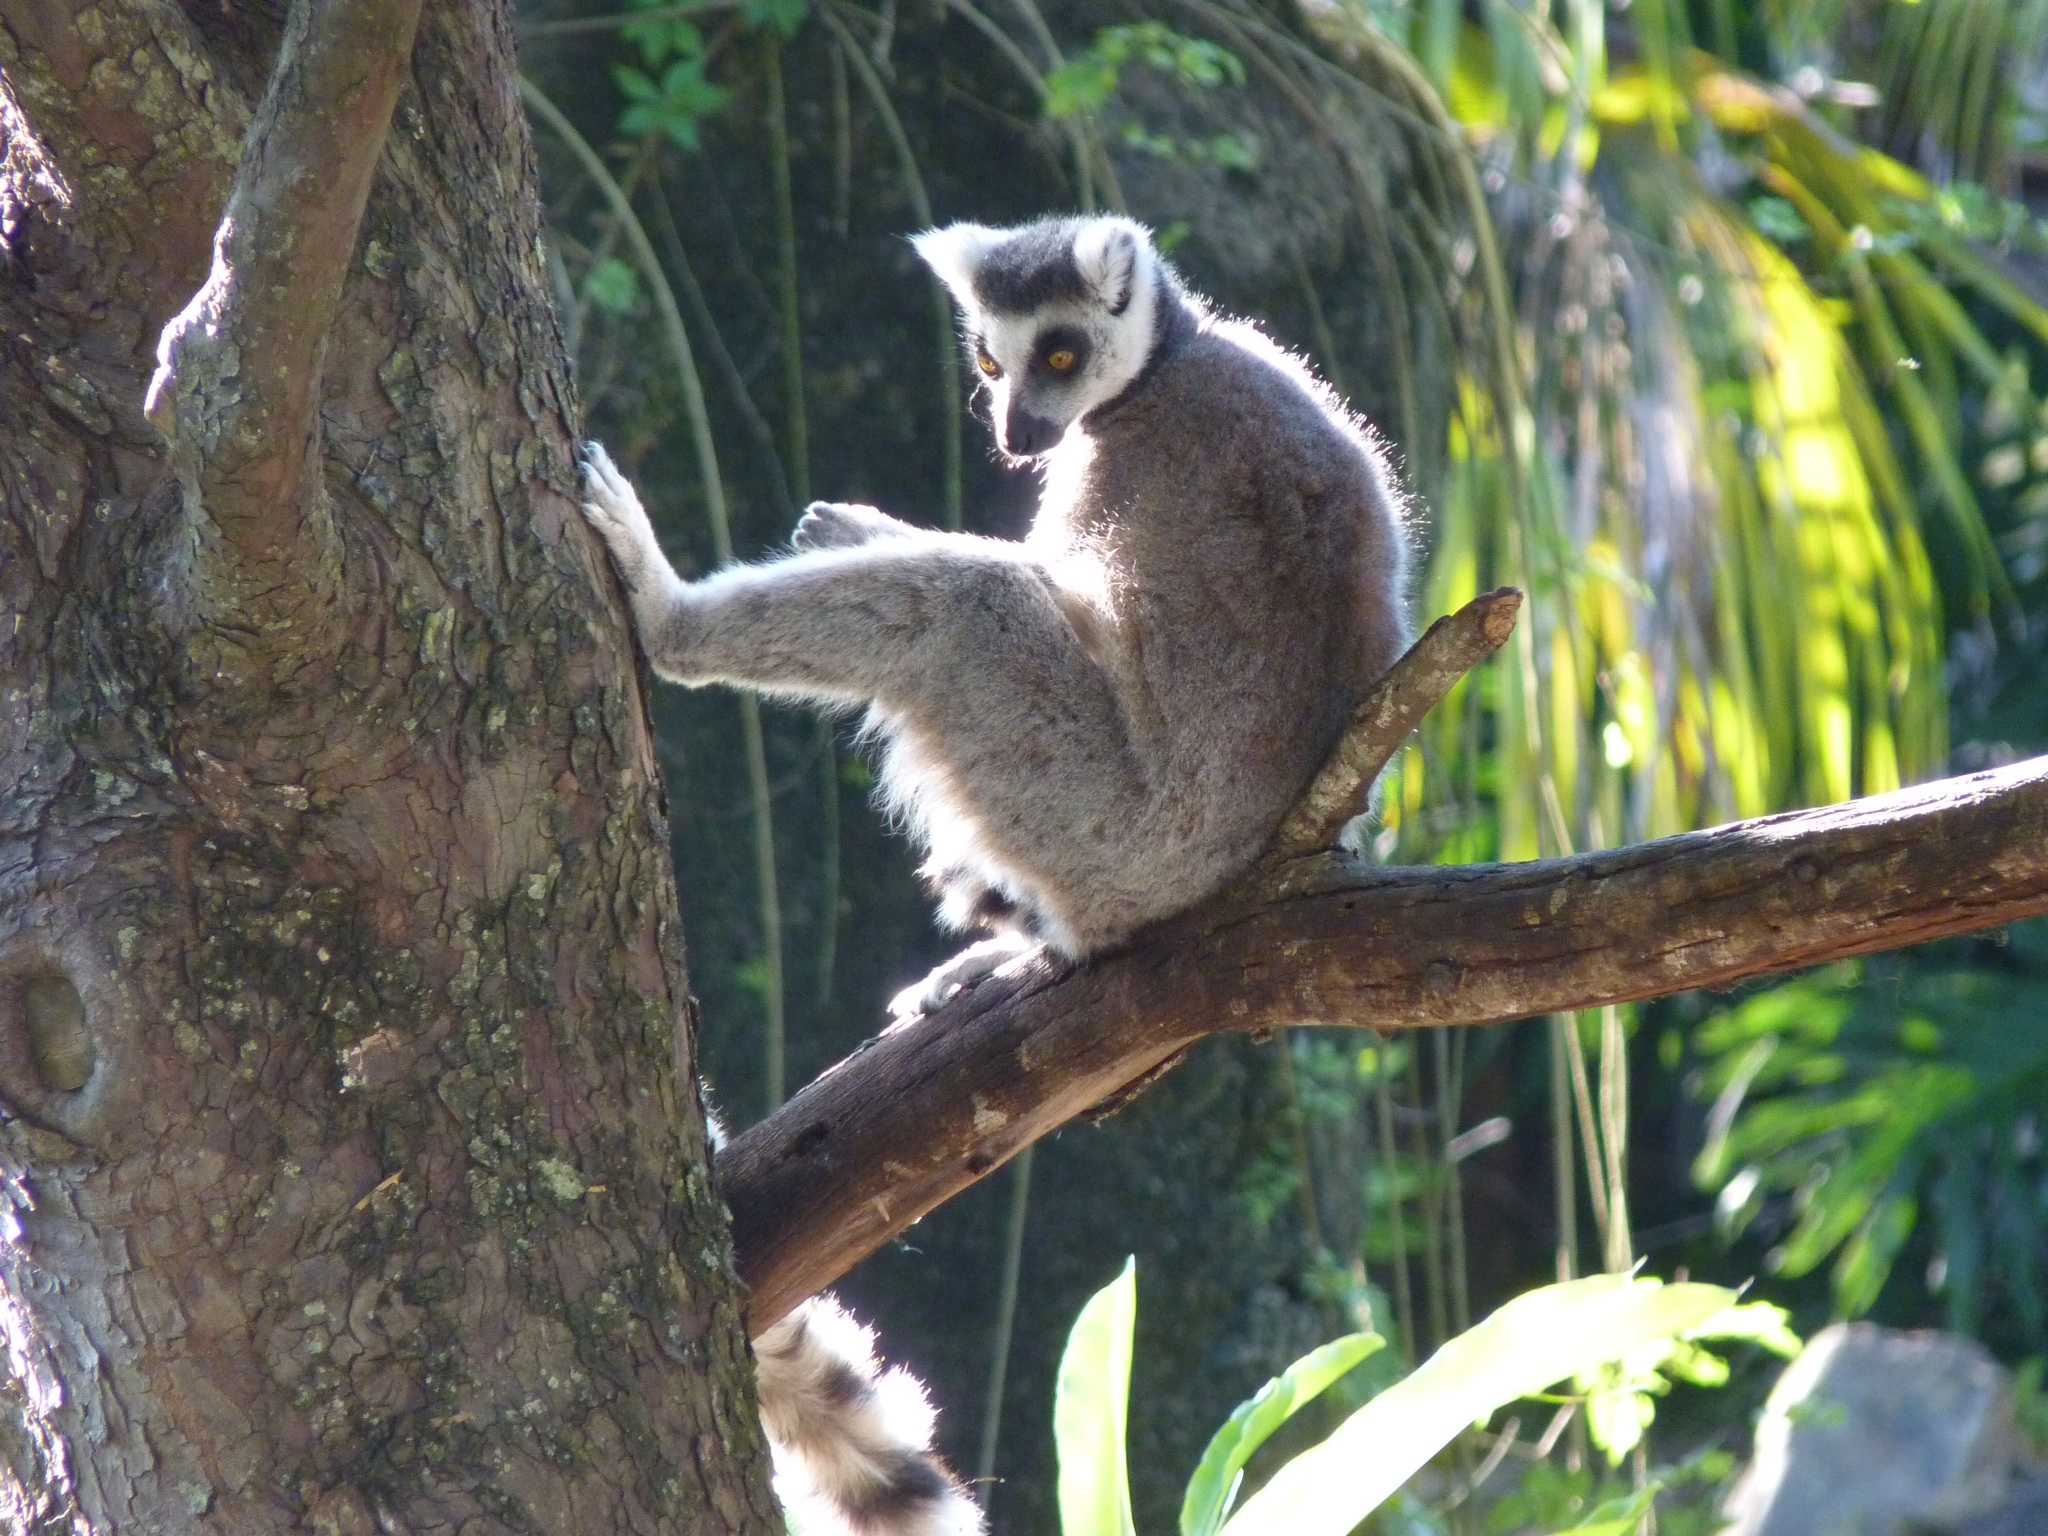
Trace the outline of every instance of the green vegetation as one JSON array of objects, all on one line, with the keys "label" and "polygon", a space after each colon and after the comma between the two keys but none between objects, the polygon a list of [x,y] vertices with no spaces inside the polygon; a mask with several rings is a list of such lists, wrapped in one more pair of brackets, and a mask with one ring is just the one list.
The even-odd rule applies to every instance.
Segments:
[{"label": "green vegetation", "polygon": [[[1516,1298],[1348,1414],[1326,1438],[1274,1468],[1257,1493],[1235,1509],[1247,1462],[1279,1429],[1385,1345],[1379,1335],[1361,1332],[1330,1342],[1298,1360],[1238,1407],[1209,1443],[1182,1499],[1179,1536],[1345,1536],[1468,1426],[1569,1376],[1576,1399],[1587,1405],[1597,1444],[1616,1462],[1631,1449],[1650,1420],[1649,1395],[1665,1386],[1663,1372],[1718,1386],[1726,1369],[1699,1341],[1738,1338],[1762,1341],[1788,1356],[1798,1349],[1779,1308],[1742,1303],[1727,1289],[1613,1275],[1548,1286]],[[1061,1361],[1055,1414],[1062,1536],[1133,1536],[1124,1448],[1136,1299],[1135,1260],[1082,1308]],[[1621,1515],[1596,1514],[1590,1531],[1609,1519],[1630,1530],[1648,1501],[1639,1495]]]},{"label": "green vegetation", "polygon": [[1708,1064],[1701,1088],[1714,1096],[1697,1178],[1720,1195],[1716,1218],[1731,1235],[1766,1222],[1776,1230],[1766,1265],[1787,1278],[1803,1276],[1833,1258],[1830,1281],[1837,1312],[1859,1317],[1878,1303],[1926,1215],[1934,1229],[1918,1276],[1897,1275],[1898,1285],[1922,1293],[1913,1309],[1963,1333],[1995,1335],[2032,1351],[2048,1343],[2048,1205],[2040,1199],[2040,1112],[2048,1102],[2048,1030],[2014,1025],[2048,1017],[2048,934],[2030,923],[2015,928],[2003,952],[1985,958],[1952,947],[1834,967],[1759,994],[1706,1020],[1694,1037]]}]

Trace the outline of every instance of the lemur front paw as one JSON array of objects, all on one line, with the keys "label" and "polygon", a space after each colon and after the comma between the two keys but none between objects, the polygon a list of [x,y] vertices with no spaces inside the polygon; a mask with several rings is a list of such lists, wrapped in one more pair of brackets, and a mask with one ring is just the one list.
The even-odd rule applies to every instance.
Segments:
[{"label": "lemur front paw", "polygon": [[806,509],[792,535],[791,544],[799,551],[854,547],[880,539],[900,535],[909,531],[905,525],[868,505],[815,501]]},{"label": "lemur front paw", "polygon": [[635,491],[600,444],[593,441],[584,443],[581,454],[583,500],[580,508],[591,525],[604,537],[628,584],[638,588],[662,557],[650,521]]}]

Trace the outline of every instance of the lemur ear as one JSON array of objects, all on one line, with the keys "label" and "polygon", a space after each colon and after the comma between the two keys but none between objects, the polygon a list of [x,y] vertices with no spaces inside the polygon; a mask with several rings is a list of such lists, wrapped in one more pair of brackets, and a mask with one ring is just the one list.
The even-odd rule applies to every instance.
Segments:
[{"label": "lemur ear", "polygon": [[1073,258],[1083,281],[1111,315],[1121,315],[1130,302],[1135,289],[1139,265],[1150,245],[1149,232],[1130,220],[1106,218],[1087,223],[1074,238]]},{"label": "lemur ear", "polygon": [[974,310],[980,307],[974,288],[974,275],[989,250],[1002,239],[1004,232],[981,225],[963,222],[923,232],[912,237],[912,243],[917,253],[952,293],[963,310]]}]

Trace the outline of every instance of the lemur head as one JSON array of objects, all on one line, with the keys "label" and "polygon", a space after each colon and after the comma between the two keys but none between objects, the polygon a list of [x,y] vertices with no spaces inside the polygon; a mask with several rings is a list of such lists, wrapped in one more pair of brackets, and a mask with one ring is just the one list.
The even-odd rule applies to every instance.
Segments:
[{"label": "lemur head", "polygon": [[1006,231],[963,222],[923,233],[913,240],[918,253],[949,288],[962,312],[971,364],[991,394],[995,429],[1003,452],[1018,458],[1034,457],[1055,448],[1074,421],[1120,394],[1141,372],[1154,349],[1163,289],[1170,279],[1145,227],[1119,216],[1052,219]]}]

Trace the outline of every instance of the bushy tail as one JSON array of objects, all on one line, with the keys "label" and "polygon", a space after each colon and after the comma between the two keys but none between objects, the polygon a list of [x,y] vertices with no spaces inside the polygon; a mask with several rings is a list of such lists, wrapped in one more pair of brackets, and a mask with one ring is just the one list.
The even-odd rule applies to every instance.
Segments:
[{"label": "bushy tail", "polygon": [[807,1536],[982,1536],[982,1519],[976,1503],[931,1449],[933,1413],[920,1382],[899,1367],[883,1371],[873,1352],[873,1336],[828,1295],[810,1299],[754,1341],[762,1419],[776,1460],[778,1490]]}]

